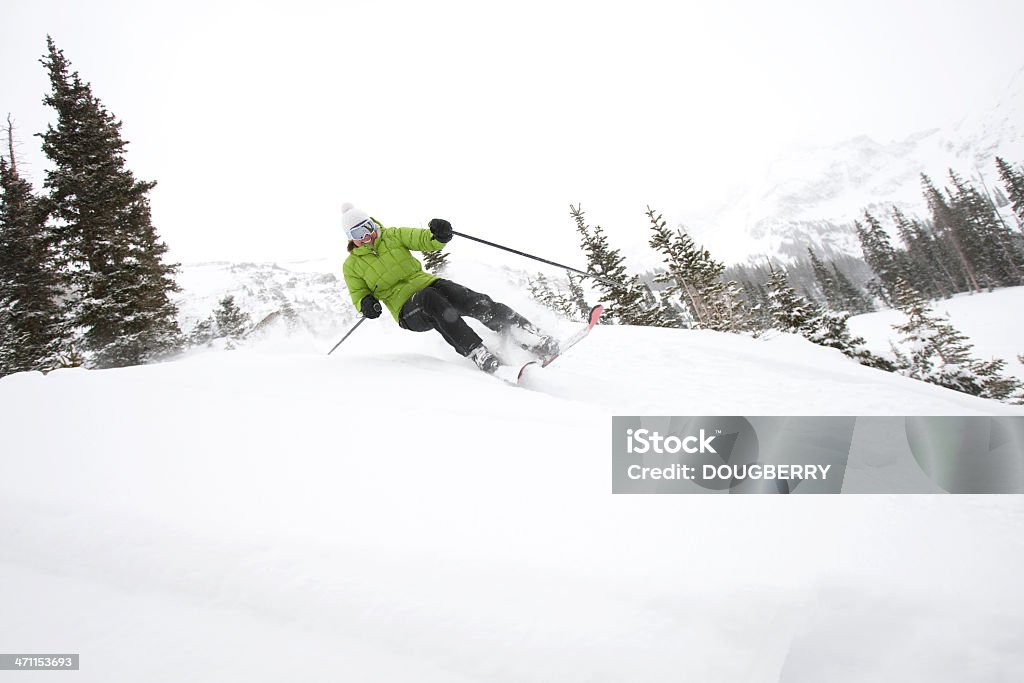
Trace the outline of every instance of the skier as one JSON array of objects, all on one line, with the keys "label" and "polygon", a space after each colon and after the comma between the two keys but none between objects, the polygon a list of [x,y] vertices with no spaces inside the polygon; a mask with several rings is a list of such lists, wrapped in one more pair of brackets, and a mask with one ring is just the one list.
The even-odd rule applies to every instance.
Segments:
[{"label": "skier", "polygon": [[511,335],[521,347],[542,358],[558,353],[557,342],[551,337],[543,334],[525,318],[506,305],[452,281],[439,278],[423,270],[419,261],[410,251],[438,251],[454,237],[450,221],[437,218],[430,220],[428,229],[387,227],[349,203],[342,205],[342,224],[348,240],[348,255],[343,267],[344,278],[354,305],[368,319],[380,317],[382,300],[401,328],[416,332],[434,329],[461,355],[469,357],[482,370],[493,374],[501,364],[499,358],[486,347],[477,333],[463,320],[463,315],[475,318],[495,332]]}]

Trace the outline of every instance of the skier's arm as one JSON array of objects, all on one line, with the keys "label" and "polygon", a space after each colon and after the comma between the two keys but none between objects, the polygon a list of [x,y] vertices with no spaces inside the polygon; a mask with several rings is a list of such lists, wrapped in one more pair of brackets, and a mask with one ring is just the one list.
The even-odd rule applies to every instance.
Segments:
[{"label": "skier's arm", "polygon": [[434,239],[430,230],[417,228],[390,228],[397,234],[402,245],[412,251],[419,251],[423,252],[438,251],[444,247],[444,243],[438,241]]},{"label": "skier's arm", "polygon": [[358,311],[362,312],[361,303],[365,296],[372,293],[370,289],[362,278],[354,273],[349,261],[346,261],[343,267],[343,274],[345,282],[350,294],[353,304]]}]

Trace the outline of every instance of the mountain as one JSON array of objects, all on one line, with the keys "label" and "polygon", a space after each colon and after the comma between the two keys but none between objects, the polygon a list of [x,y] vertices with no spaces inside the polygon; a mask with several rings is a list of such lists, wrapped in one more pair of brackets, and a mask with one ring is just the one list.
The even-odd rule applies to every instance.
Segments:
[{"label": "mountain", "polygon": [[801,148],[771,164],[760,182],[735,196],[717,210],[693,221],[687,229],[719,258],[733,264],[768,254],[790,259],[805,255],[807,245],[828,256],[836,254],[862,255],[852,224],[867,209],[885,218],[894,204],[910,215],[927,216],[927,208],[920,189],[920,173],[927,173],[940,188],[946,183],[948,168],[975,182],[983,181],[991,191],[999,182],[993,159],[998,154],[1012,163],[1024,162],[1024,68],[1020,70],[994,104],[982,106],[949,127],[918,131],[897,142],[882,143],[862,135],[831,146]]},{"label": "mountain", "polygon": [[223,297],[233,296],[237,305],[249,315],[258,336],[266,336],[278,329],[287,331],[290,337],[307,339],[324,337],[354,321],[355,313],[342,280],[331,271],[332,267],[340,273],[340,260],[336,265],[325,260],[296,263],[251,263],[209,262],[183,265],[177,280],[181,290],[175,300],[179,310],[179,324],[186,335],[200,322],[211,315]]},{"label": "mountain", "polygon": [[[222,297],[232,296],[241,310],[249,315],[253,329],[251,336],[256,343],[270,341],[295,350],[313,350],[353,325],[358,317],[340,273],[342,259],[317,259],[300,262],[257,263],[217,261],[182,265],[177,280],[181,290],[174,299],[179,309],[179,323],[186,336],[202,321],[212,315]],[[529,294],[530,271],[466,259],[450,267],[447,275],[475,290],[485,292],[527,314],[538,324],[557,325],[558,321],[547,310],[542,310]]]}]

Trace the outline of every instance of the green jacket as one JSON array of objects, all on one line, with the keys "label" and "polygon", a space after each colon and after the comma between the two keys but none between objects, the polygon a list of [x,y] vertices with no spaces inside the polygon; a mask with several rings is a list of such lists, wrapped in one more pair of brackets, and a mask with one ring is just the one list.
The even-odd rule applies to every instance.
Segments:
[{"label": "green jacket", "polygon": [[445,244],[434,240],[428,229],[382,227],[378,238],[373,246],[367,244],[357,247],[350,252],[343,265],[343,275],[354,305],[361,312],[360,303],[367,294],[371,294],[384,303],[397,322],[402,307],[412,295],[434,282],[437,277],[424,271],[418,259],[412,255],[410,251],[436,251],[443,248]]}]

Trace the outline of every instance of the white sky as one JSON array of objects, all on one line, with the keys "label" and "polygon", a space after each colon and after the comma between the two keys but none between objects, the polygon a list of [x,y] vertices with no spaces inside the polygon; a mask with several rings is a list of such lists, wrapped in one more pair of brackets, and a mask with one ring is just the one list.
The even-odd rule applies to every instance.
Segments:
[{"label": "white sky", "polygon": [[351,201],[389,225],[423,225],[433,216],[449,217],[456,229],[563,260],[580,261],[567,205],[581,202],[591,220],[607,228],[616,247],[647,240],[645,207],[649,202],[674,223],[720,199],[793,144],[826,144],[866,133],[882,143],[956,121],[1001,86],[1024,64],[1024,3],[1001,0],[911,2],[906,0],[727,2],[423,2],[166,2],[6,0],[0,29],[0,115],[13,115],[21,143],[22,168],[41,187],[45,162],[32,135],[43,131],[54,114],[40,102],[49,88],[40,59],[48,32],[105,105],[123,122],[130,167],[139,178],[160,182],[152,194],[155,224],[177,260],[292,260],[344,254],[339,219],[341,202]]}]

